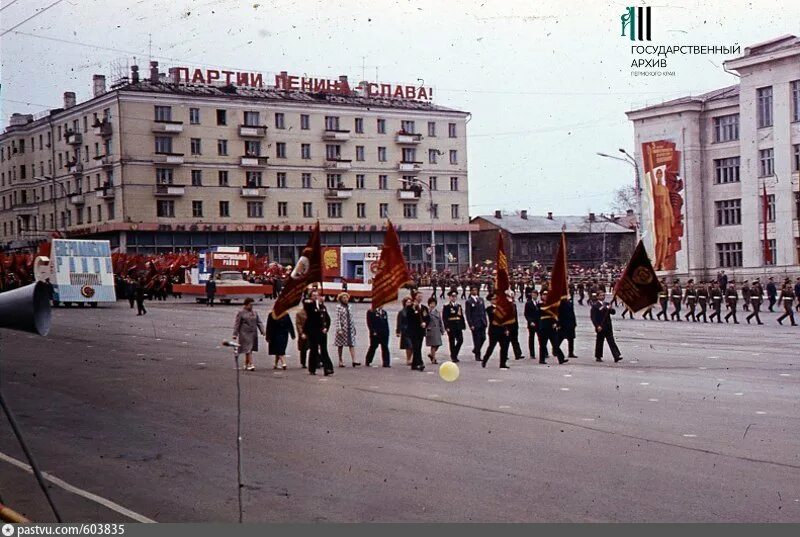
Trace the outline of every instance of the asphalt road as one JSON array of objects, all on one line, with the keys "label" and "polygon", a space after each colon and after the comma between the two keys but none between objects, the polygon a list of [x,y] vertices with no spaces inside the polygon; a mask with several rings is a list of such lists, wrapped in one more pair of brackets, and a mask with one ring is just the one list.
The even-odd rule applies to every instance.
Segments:
[{"label": "asphalt road", "polygon": [[[337,369],[334,377],[310,376],[300,369],[293,350],[288,372],[273,371],[264,352],[257,354],[258,371],[243,374],[245,521],[800,521],[800,328],[778,327],[773,314],[765,314],[765,326],[712,325],[616,320],[617,338],[625,358],[620,364],[593,362],[588,310],[579,307],[578,358],[564,365],[541,366],[530,359],[511,363],[511,371],[499,371],[496,359],[484,370],[471,359],[469,338],[462,351],[461,378],[453,384],[444,383],[431,366],[423,373],[409,371],[397,350],[393,369]],[[148,303],[149,315],[138,318],[123,302],[110,308],[55,310],[52,334],[47,339],[2,329],[2,386],[43,469],[76,489],[50,488],[66,519],[74,521],[130,521],[124,509],[156,521],[236,521],[235,374],[231,352],[218,344],[229,335],[237,306],[208,308],[190,302]],[[8,461],[24,459],[4,419],[0,424],[0,499],[37,520],[53,519],[31,476]],[[364,327],[359,332],[359,356],[364,357]],[[257,307],[265,317],[268,302]],[[367,305],[357,305],[359,318]]]}]

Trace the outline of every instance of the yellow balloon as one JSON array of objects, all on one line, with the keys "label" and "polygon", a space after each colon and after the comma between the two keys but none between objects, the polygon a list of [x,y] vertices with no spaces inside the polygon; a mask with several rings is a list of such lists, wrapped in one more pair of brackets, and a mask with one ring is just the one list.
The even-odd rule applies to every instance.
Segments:
[{"label": "yellow balloon", "polygon": [[447,382],[453,382],[457,380],[459,376],[460,372],[458,367],[455,363],[451,362],[443,362],[439,368],[439,376]]}]

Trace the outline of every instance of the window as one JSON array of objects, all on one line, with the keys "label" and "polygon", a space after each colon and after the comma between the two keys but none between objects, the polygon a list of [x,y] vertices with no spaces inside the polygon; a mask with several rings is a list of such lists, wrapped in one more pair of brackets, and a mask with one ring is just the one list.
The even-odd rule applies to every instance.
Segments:
[{"label": "window", "polygon": [[715,184],[725,184],[729,183],[740,182],[740,156],[718,159],[714,159],[715,179]]},{"label": "window", "polygon": [[157,184],[173,184],[173,170],[170,168],[156,168],[156,178]]},{"label": "window", "polygon": [[254,127],[260,125],[260,115],[258,111],[244,111],[244,125]]},{"label": "window", "polygon": [[401,123],[401,132],[410,134],[414,134],[415,132],[415,122],[411,120],[402,120]]},{"label": "window", "polygon": [[792,112],[792,121],[800,121],[800,79],[795,81],[791,82],[791,90]]},{"label": "window", "polygon": [[246,187],[250,188],[261,187],[262,185],[262,172],[252,171],[247,171],[246,174]]},{"label": "window", "polygon": [[198,108],[190,108],[189,111],[189,120],[190,124],[200,124],[200,109]]},{"label": "window", "polygon": [[449,138],[456,138],[457,136],[456,123],[449,123],[448,126],[448,132]]},{"label": "window", "polygon": [[260,141],[252,140],[248,140],[244,142],[245,156],[251,157],[255,157],[260,156],[261,152],[261,145]]},{"label": "window", "polygon": [[247,218],[263,218],[263,202],[257,201],[247,201]]},{"label": "window", "polygon": [[742,267],[742,242],[732,242],[730,243],[717,243],[716,246],[718,258],[718,267]]},{"label": "window", "polygon": [[341,145],[333,144],[326,144],[326,160],[337,160],[341,159]]},{"label": "window", "polygon": [[[775,222],[776,209],[775,202],[775,194],[767,194],[767,222]],[[759,205],[760,209],[759,218],[763,223],[763,195],[759,197],[760,201]]]},{"label": "window", "polygon": [[327,188],[332,189],[345,188],[343,183],[341,174],[327,174]]},{"label": "window", "polygon": [[459,178],[457,177],[450,177],[450,190],[453,191],[458,191],[459,189]]},{"label": "window", "polygon": [[342,202],[329,202],[327,205],[327,210],[328,218],[342,218]]},{"label": "window", "polygon": [[716,214],[716,226],[741,225],[741,199],[731,199],[729,200],[721,200],[715,202]]},{"label": "window", "polygon": [[201,139],[197,138],[191,138],[190,141],[190,149],[191,155],[201,155]]},{"label": "window", "polygon": [[451,218],[454,219],[458,219],[460,218],[459,213],[459,205],[457,204],[452,204],[451,207]]},{"label": "window", "polygon": [[449,152],[449,156],[450,164],[456,164],[458,163],[457,150],[450,150]]},{"label": "window", "polygon": [[217,142],[218,154],[220,156],[227,156],[228,154],[228,147],[227,140],[223,139],[219,139]]},{"label": "window", "polygon": [[230,208],[229,201],[219,201],[219,216],[224,218],[226,217],[230,217]]},{"label": "window", "polygon": [[310,116],[307,114],[301,114],[300,117],[300,126],[301,130],[309,130],[310,128]]},{"label": "window", "polygon": [[288,203],[283,201],[279,201],[277,204],[277,209],[279,218],[280,217],[287,217],[288,213]]},{"label": "window", "polygon": [[388,188],[388,176],[386,175],[379,175],[378,178],[378,189],[383,190],[389,189]]},{"label": "window", "polygon": [[[775,265],[776,257],[776,239],[768,239],[767,244],[767,248],[769,249],[771,261],[767,262],[767,260],[764,261],[764,265]],[[763,238],[760,242],[761,251],[764,252],[764,243]],[[762,258],[763,254],[762,252]]]},{"label": "window", "polygon": [[793,147],[793,171],[800,171],[800,144],[794,144]]},{"label": "window", "polygon": [[285,127],[285,117],[283,113],[275,113],[275,128],[278,129],[284,129]]},{"label": "window", "polygon": [[354,129],[356,133],[363,133],[364,131],[364,125],[363,118],[357,117],[354,121]]},{"label": "window", "polygon": [[417,219],[417,203],[403,203],[403,214],[404,218],[409,219]]},{"label": "window", "polygon": [[325,130],[330,131],[339,131],[339,116],[325,116]]},{"label": "window", "polygon": [[301,144],[301,158],[304,159],[311,159],[311,145],[306,143],[302,143],[304,144]]},{"label": "window", "polygon": [[286,158],[286,143],[284,142],[276,142],[276,157],[279,158]]},{"label": "window", "polygon": [[193,169],[192,171],[191,169],[191,185],[194,186],[202,186],[202,170]]},{"label": "window", "polygon": [[438,204],[431,204],[430,209],[431,214],[431,218],[436,219],[440,218],[439,217]]},{"label": "window", "polygon": [[276,178],[276,182],[277,188],[287,188],[287,176],[285,172],[277,172]]},{"label": "window", "polygon": [[157,200],[157,217],[164,218],[174,218],[175,214],[175,205],[173,200]]},{"label": "window", "polygon": [[768,127],[773,126],[773,93],[771,85],[770,87],[759,88],[756,90],[757,102],[757,124],[759,128]]},{"label": "window", "polygon": [[434,149],[429,149],[428,152],[428,163],[431,164],[437,164],[438,160],[437,158],[438,156],[438,150]]},{"label": "window", "polygon": [[356,161],[364,161],[365,159],[365,150],[364,146],[356,146],[355,151],[356,157]]},{"label": "window", "polygon": [[172,110],[170,106],[154,106],[155,117],[155,121],[162,122],[167,122],[172,120]]},{"label": "window", "polygon": [[379,118],[378,120],[377,118],[377,132],[380,134],[385,134],[386,132],[386,120],[384,119]]},{"label": "window", "polygon": [[221,171],[218,171],[218,182],[219,186],[224,187],[225,187],[229,186],[229,180],[228,171],[223,170],[219,170]]},{"label": "window", "polygon": [[378,161],[381,162],[386,162],[387,158],[387,154],[386,147],[378,147],[377,149]]},{"label": "window", "polygon": [[363,174],[357,174],[356,177],[356,189],[364,189],[365,187],[365,175]]},{"label": "window", "polygon": [[166,154],[172,153],[172,138],[166,137],[157,136],[155,139],[155,153]]},{"label": "window", "polygon": [[357,203],[356,207],[357,209],[357,218],[361,219],[366,218],[366,204],[364,203]]},{"label": "window", "polygon": [[379,206],[379,217],[383,219],[389,217],[389,208],[388,203],[380,203]]},{"label": "window", "polygon": [[226,125],[227,123],[227,117],[226,110],[222,109],[217,109],[216,112],[216,117],[217,125]]},{"label": "window", "polygon": [[313,216],[313,206],[312,202],[303,202],[303,217],[306,218],[312,218]]},{"label": "window", "polygon": [[[107,214],[108,220],[114,220],[115,218],[115,204],[114,202],[111,202],[107,203]],[[51,223],[52,221],[52,214],[51,216]]]},{"label": "window", "polygon": [[732,115],[719,116],[714,118],[714,142],[719,143],[739,140],[739,114],[730,114]]},{"label": "window", "polygon": [[427,132],[428,137],[436,137],[436,123],[430,120],[427,124]]},{"label": "window", "polygon": [[416,148],[402,148],[402,162],[411,163],[416,162]]},{"label": "window", "polygon": [[199,200],[192,200],[192,214],[193,218],[201,218],[203,215],[203,202]]},{"label": "window", "polygon": [[759,150],[759,177],[765,177],[774,175],[774,149],[772,148],[765,149]]},{"label": "window", "polygon": [[311,186],[312,178],[311,173],[302,173],[301,178],[301,184],[302,188],[309,189],[313,186]]}]

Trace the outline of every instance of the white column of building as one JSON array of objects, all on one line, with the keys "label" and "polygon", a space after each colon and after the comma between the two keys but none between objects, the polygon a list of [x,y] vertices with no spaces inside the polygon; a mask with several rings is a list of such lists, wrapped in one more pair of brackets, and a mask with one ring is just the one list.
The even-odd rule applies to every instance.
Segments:
[{"label": "white column of building", "polygon": [[741,152],[740,170],[741,186],[741,210],[742,216],[741,233],[743,249],[743,267],[751,269],[761,267],[763,263],[763,256],[760,244],[762,233],[760,218],[761,211],[759,197],[762,180],[759,176],[759,149],[772,147],[772,142],[767,129],[758,129],[756,114],[756,88],[758,84],[751,75],[741,77],[740,92],[740,123],[739,128]]},{"label": "white column of building", "polygon": [[[776,256],[775,263],[778,267],[795,264],[793,228],[794,200],[791,177],[792,173],[790,87],[789,78],[782,77],[773,85],[774,119],[773,134],[775,158],[774,163],[774,177],[767,179],[767,192],[775,195],[775,214],[774,235],[769,236],[776,239]],[[795,63],[793,77],[798,76]]]}]

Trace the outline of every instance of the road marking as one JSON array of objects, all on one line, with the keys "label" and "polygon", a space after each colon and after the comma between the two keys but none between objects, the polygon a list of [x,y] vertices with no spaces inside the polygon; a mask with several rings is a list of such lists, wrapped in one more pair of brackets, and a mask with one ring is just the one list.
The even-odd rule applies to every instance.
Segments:
[{"label": "road marking", "polygon": [[778,375],[782,377],[787,377],[791,376],[790,374],[786,373],[782,373]]},{"label": "road marking", "polygon": [[595,419],[593,418],[582,418],[582,421],[595,421]]},{"label": "road marking", "polygon": [[707,370],[707,367],[699,367],[699,370]]},{"label": "road marking", "polygon": [[318,379],[318,382],[326,382],[329,380],[326,378],[322,378]]},{"label": "road marking", "polygon": [[181,344],[186,345],[188,345],[188,342],[184,341],[182,341]]},{"label": "road marking", "polygon": [[760,353],[752,353],[752,356],[759,356],[762,354]]},{"label": "road marking", "polygon": [[431,394],[427,397],[434,398],[438,398],[441,396],[437,394]]},{"label": "road marking", "polygon": [[660,401],[656,398],[651,398],[647,400],[650,402],[656,402]]},{"label": "road marking", "polygon": [[204,362],[199,362],[201,363],[197,363],[197,365],[205,366],[207,364]]},{"label": "road marking", "polygon": [[564,374],[563,376],[567,378],[573,377],[572,376],[572,374]]},{"label": "road marking", "polygon": [[733,394],[736,396],[740,396],[744,395],[743,392],[737,392]]},{"label": "road marking", "polygon": [[563,387],[559,389],[562,391],[570,391],[570,388]]},{"label": "road marking", "polygon": [[640,382],[639,384],[642,386],[647,386],[651,384],[648,382]]},{"label": "road marking", "polygon": [[716,356],[709,356],[708,359],[717,359],[720,357]]},{"label": "road marking", "polygon": [[683,434],[682,436],[686,438],[695,438],[698,436],[694,434]]},{"label": "road marking", "polygon": [[145,356],[145,354],[143,353],[137,353],[137,355],[135,356],[140,357]]},{"label": "road marking", "polygon": [[764,415],[767,413],[764,411],[756,411],[756,414],[759,415]]},{"label": "road marking", "polygon": [[502,409],[509,409],[512,408],[508,405],[501,405],[497,408]]},{"label": "road marking", "polygon": [[[72,485],[46,472],[42,472],[43,478],[57,486],[69,492],[87,499],[138,522],[147,523],[155,523],[156,521],[128,509],[112,501],[79,488]],[[0,460],[4,461],[30,474],[33,473],[31,467],[27,464],[12,457],[0,452]]]},{"label": "road marking", "polygon": [[499,379],[490,378],[489,380],[488,378],[488,382],[494,383],[499,382],[503,382]]}]

